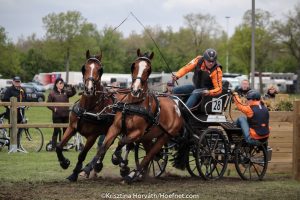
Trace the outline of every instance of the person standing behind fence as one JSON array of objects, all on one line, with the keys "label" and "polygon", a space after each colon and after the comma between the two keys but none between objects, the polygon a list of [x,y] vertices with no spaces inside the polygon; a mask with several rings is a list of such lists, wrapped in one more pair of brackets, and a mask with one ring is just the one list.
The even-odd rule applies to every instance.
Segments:
[{"label": "person standing behind fence", "polygon": [[246,97],[248,92],[249,90],[250,92],[251,87],[250,89],[250,84],[248,80],[247,79],[243,79],[245,80],[242,80],[240,86],[235,89],[235,93],[236,91],[240,97]]},{"label": "person standing behind fence", "polygon": [[[18,102],[26,102],[27,98],[27,96],[24,88],[22,87],[21,86],[21,79],[19,76],[15,76],[12,81],[12,86],[7,88],[7,89],[4,94],[3,101],[4,102],[9,102],[11,97],[16,97]],[[24,109],[22,108],[18,108],[17,117],[17,123],[20,123],[22,120],[21,112],[24,116]],[[8,107],[6,107],[6,112],[5,116],[10,122],[10,108]]]},{"label": "person standing behind fence", "polygon": [[264,99],[275,99],[275,97],[278,93],[278,89],[273,85],[270,85],[268,88],[267,92],[264,96]]},{"label": "person standing behind fence", "polygon": [[[66,89],[65,84],[62,78],[57,78],[54,84],[54,86],[53,90],[49,93],[47,102],[56,102],[67,103],[69,102],[69,98],[75,95],[76,94],[76,90],[74,86],[72,86],[68,89]],[[49,109],[52,110],[52,119],[53,123],[68,123],[69,121],[69,112],[68,107],[64,107],[48,106]],[[54,129],[52,137],[52,151],[54,151],[57,143],[57,140],[58,136],[61,137],[61,129],[59,128],[54,128]],[[66,128],[63,128],[63,133],[65,132]],[[61,139],[60,137],[59,140]]]}]

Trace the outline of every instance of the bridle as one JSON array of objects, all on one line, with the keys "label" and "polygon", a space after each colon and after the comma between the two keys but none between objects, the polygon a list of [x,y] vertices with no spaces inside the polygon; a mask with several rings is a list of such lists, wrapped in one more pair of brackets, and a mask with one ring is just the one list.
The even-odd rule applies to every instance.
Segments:
[{"label": "bridle", "polygon": [[[95,95],[96,91],[96,85],[100,83],[101,77],[103,73],[103,69],[102,66],[101,61],[94,56],[90,58],[89,58],[82,67],[83,81],[84,85],[84,89],[83,94],[88,95]],[[98,71],[98,75],[95,79],[92,75],[92,74],[87,78],[85,79],[84,77],[86,69],[85,70],[85,65],[88,64],[89,60],[90,61],[97,63],[100,67],[100,69]],[[91,91],[87,86],[87,82],[90,81],[92,82],[92,87]]]},{"label": "bridle", "polygon": [[[139,57],[132,63],[131,67],[132,81],[132,85],[133,85],[135,81],[139,79],[141,82],[141,86],[143,86],[136,91],[133,90],[133,87],[131,87],[131,93],[135,94],[136,95],[143,93],[144,93],[144,87],[145,83],[147,83],[148,78],[151,73],[151,61],[148,57],[142,56],[144,57]],[[150,67],[150,71],[149,71],[146,79],[144,81],[143,79],[141,74],[141,76],[133,77],[133,73],[135,64],[138,61],[146,61]]]}]

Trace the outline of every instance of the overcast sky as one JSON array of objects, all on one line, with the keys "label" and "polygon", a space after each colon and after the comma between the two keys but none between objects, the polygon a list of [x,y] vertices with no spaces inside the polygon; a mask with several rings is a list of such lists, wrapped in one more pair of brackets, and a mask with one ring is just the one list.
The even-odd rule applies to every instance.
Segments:
[{"label": "overcast sky", "polygon": [[[15,43],[20,36],[26,37],[34,33],[41,39],[45,34],[45,30],[43,27],[42,18],[50,13],[54,13],[65,12],[71,10],[79,11],[87,21],[95,24],[99,30],[108,25],[115,27],[132,12],[136,15],[145,26],[153,26],[158,25],[165,29],[166,27],[171,26],[175,32],[184,25],[183,16],[191,13],[195,13],[209,14],[215,16],[217,21],[226,32],[227,28],[227,21],[225,17],[229,15],[228,25],[229,35],[232,35],[236,26],[240,24],[244,13],[251,8],[251,4],[252,0],[0,0],[0,26],[4,27],[9,36]],[[295,5],[300,2],[299,0],[256,0],[256,7],[270,12],[277,19],[283,19],[285,14],[294,9]],[[124,36],[127,36],[133,31],[140,33],[143,28],[137,23],[133,17],[130,17],[118,30],[124,33]]]}]

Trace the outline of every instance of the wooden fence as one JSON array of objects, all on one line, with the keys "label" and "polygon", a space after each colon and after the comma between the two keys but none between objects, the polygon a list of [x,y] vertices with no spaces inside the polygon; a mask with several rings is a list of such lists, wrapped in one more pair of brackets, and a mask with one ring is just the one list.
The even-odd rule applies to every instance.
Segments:
[{"label": "wooden fence", "polygon": [[[271,172],[277,172],[288,173],[292,174],[295,179],[300,181],[300,101],[294,101],[294,112],[270,112],[270,118],[271,134],[269,140],[269,144],[273,150],[272,159],[269,165],[268,170]],[[41,107],[50,106],[71,106],[73,103],[48,103],[44,102],[40,103],[22,102],[23,103],[17,102],[15,98],[11,98],[11,102],[0,102],[0,106],[11,106],[11,114],[10,118],[11,124],[9,125],[0,125],[0,127],[11,128],[12,134],[11,140],[12,146],[11,148],[16,148],[17,140],[16,136],[17,134],[17,128],[24,128],[35,127],[44,128],[63,127],[67,127],[67,124],[39,123],[21,124],[17,124],[16,120],[17,118],[17,106],[37,106]],[[232,118],[236,119],[237,117],[243,115],[240,112],[236,111],[232,113]]]},{"label": "wooden fence", "polygon": [[38,102],[40,103],[34,102],[17,102],[17,100],[15,97],[11,97],[10,102],[0,102],[0,106],[10,106],[10,124],[6,124],[0,125],[0,128],[9,128],[11,129],[10,142],[10,147],[9,152],[17,152],[17,134],[18,128],[36,128],[34,127],[43,128],[66,127],[69,125],[66,123],[54,123],[56,124],[50,123],[38,123],[22,124],[18,124],[17,121],[17,117],[18,113],[17,108],[21,106],[37,107],[56,106],[56,107],[69,106],[73,105],[73,103],[58,103]]}]

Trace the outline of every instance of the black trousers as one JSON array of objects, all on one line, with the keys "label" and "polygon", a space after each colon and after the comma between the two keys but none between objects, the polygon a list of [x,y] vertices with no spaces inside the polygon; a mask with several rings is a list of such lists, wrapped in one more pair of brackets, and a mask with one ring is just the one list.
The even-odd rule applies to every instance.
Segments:
[{"label": "black trousers", "polygon": [[[59,142],[61,139],[61,135],[65,132],[66,128],[62,128],[63,132],[61,132],[61,128],[54,128],[53,134],[52,137],[52,147],[55,148],[57,144],[57,139],[59,136]],[[52,119],[53,123],[68,123],[69,121],[69,116],[65,117],[55,118]]]}]

